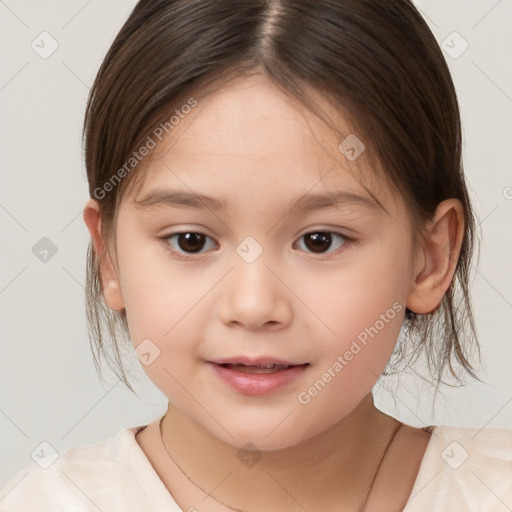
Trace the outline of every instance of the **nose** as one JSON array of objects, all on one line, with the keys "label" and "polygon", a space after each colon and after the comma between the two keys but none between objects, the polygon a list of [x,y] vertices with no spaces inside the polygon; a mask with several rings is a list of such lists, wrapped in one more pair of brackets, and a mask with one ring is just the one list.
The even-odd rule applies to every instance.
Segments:
[{"label": "nose", "polygon": [[289,291],[284,284],[275,276],[280,274],[275,270],[271,271],[267,266],[264,259],[261,257],[249,264],[244,261],[235,262],[234,267],[224,281],[224,286],[219,292],[220,300],[218,310],[218,314],[221,321],[228,326],[242,326],[252,330],[264,327],[273,330],[281,329],[292,321],[293,314]]}]

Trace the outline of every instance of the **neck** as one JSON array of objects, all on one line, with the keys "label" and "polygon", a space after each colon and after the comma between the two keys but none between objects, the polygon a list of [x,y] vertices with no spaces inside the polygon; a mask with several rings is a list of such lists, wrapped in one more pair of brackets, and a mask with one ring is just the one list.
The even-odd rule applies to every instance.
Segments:
[{"label": "neck", "polygon": [[398,426],[398,421],[376,409],[370,392],[347,417],[320,434],[291,447],[254,453],[256,463],[247,462],[243,464],[240,459],[240,448],[228,444],[215,437],[176,408],[170,405],[162,423],[162,430],[165,446],[183,472],[198,486],[212,493],[215,498],[236,509],[247,511],[294,510],[359,510],[371,486],[375,471],[384,452],[388,441]]}]

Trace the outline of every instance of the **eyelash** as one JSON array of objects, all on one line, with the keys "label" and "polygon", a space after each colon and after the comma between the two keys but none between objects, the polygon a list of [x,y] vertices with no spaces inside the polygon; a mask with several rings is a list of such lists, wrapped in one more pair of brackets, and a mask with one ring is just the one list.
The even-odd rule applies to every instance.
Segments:
[{"label": "eyelash", "polygon": [[[176,257],[185,261],[197,260],[196,255],[200,255],[208,251],[201,251],[194,253],[185,253],[179,252],[171,247],[168,241],[180,235],[189,234],[195,234],[204,236],[209,240],[213,239],[204,233],[193,231],[182,231],[173,233],[161,238],[168,250],[176,256]],[[302,240],[304,236],[315,234],[325,234],[334,235],[333,238],[343,239],[339,248],[333,251],[330,251],[330,246],[327,252],[320,253],[308,252],[308,254],[326,255],[335,254],[345,249],[350,242],[354,242],[354,239],[346,236],[339,232],[322,230],[316,230],[307,232],[300,236],[298,240]]]}]

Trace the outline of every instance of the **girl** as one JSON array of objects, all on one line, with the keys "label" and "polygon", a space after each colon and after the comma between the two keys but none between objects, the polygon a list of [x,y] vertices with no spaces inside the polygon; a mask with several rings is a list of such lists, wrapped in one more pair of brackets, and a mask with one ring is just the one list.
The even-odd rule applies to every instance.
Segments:
[{"label": "girl", "polygon": [[[152,423],[122,430],[115,438],[66,451],[55,460],[46,458],[14,475],[2,490],[1,510],[76,511],[357,511],[503,511],[512,509],[512,430],[433,426],[414,428],[376,409],[371,392],[380,375],[425,353],[438,387],[447,371],[459,380],[460,371],[477,378],[469,356],[477,347],[468,291],[474,220],[461,166],[461,129],[456,95],[446,64],[432,33],[409,0],[229,0],[140,0],[107,54],[90,94],[84,127],[86,163],[91,197],[83,212],[93,242],[88,257],[88,315],[95,354],[106,357],[131,389],[121,364],[121,351],[130,343],[148,376],[170,401],[166,414]],[[114,362],[106,346],[112,339]]]}]

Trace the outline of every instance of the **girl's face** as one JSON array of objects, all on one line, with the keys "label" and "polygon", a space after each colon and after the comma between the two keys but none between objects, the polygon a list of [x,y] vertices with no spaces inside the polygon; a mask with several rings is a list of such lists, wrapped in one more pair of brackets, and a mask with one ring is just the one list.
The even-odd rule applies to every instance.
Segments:
[{"label": "girl's face", "polygon": [[[397,340],[414,277],[411,229],[404,203],[383,186],[372,190],[387,213],[354,177],[349,165],[363,146],[338,148],[341,142],[324,124],[261,75],[235,80],[184,115],[162,143],[163,155],[151,163],[146,181],[136,194],[130,189],[120,205],[117,228],[117,261],[120,292],[134,346],[148,376],[178,409],[217,438],[237,447],[250,442],[263,450],[289,447],[324,431],[347,416],[371,390],[387,364]],[[229,359],[244,362],[243,358],[280,361],[302,366],[273,373],[248,373],[211,363]],[[373,171],[366,164],[363,152],[356,162],[369,177]],[[146,199],[145,206],[134,203]]]}]

